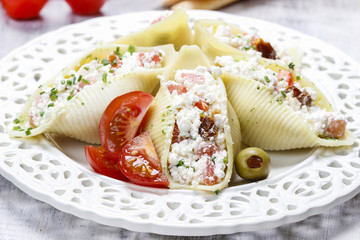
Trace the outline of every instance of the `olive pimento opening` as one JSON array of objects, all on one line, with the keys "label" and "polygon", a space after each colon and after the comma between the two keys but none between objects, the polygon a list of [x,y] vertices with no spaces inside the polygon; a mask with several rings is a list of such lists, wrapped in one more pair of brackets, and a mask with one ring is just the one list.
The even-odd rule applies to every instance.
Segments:
[{"label": "olive pimento opening", "polygon": [[261,168],[263,165],[263,159],[260,157],[256,155],[253,155],[248,158],[247,163],[248,167],[254,169]]}]

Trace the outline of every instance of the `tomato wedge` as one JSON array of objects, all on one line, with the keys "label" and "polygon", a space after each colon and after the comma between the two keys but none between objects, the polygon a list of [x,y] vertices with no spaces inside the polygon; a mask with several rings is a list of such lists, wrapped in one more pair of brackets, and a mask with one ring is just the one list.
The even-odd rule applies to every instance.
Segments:
[{"label": "tomato wedge", "polygon": [[124,146],[122,150],[120,155],[119,160],[120,169],[127,178],[136,184],[145,186],[160,187],[167,187],[169,184],[166,174],[162,170],[160,160],[157,155],[153,144],[150,136],[148,132],[143,132],[142,134],[136,137]]},{"label": "tomato wedge", "polygon": [[91,167],[95,170],[95,172],[117,179],[125,181],[127,181],[127,179],[120,170],[118,163],[118,158],[111,155],[102,147],[98,147],[90,145],[86,145],[88,146],[85,146],[85,152],[86,158]]},{"label": "tomato wedge", "polygon": [[143,119],[153,99],[153,96],[147,93],[139,91],[136,91],[127,93],[116,98],[110,103],[104,112],[100,121],[99,129],[101,145],[108,151],[108,153],[114,156],[118,156],[123,146],[129,141],[134,138]]}]

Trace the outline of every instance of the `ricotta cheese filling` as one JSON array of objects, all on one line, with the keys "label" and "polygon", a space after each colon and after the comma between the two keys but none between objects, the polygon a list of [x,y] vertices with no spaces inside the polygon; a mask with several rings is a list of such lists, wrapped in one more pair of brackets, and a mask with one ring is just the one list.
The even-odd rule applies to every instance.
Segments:
[{"label": "ricotta cheese filling", "polygon": [[227,99],[222,90],[218,77],[220,74],[219,68],[215,67],[210,69],[200,66],[193,70],[178,70],[173,81],[166,82],[165,85],[171,94],[175,104],[173,108],[175,111],[175,124],[168,161],[168,166],[170,174],[174,181],[182,184],[199,185],[213,185],[220,182],[225,176],[228,161],[225,137],[225,128],[229,128],[227,116]]},{"label": "ricotta cheese filling", "polygon": [[50,108],[58,109],[83,89],[100,81],[107,83],[111,83],[117,75],[125,74],[134,71],[145,69],[161,68],[164,55],[164,53],[161,49],[157,49],[147,52],[135,52],[135,47],[130,45],[128,49],[125,53],[120,53],[118,48],[105,59],[95,59],[90,62],[83,65],[76,71],[74,70],[69,71],[66,76],[62,75],[56,78],[52,86],[44,86],[39,95],[35,98],[29,111],[30,123],[31,127],[39,127],[46,118]]},{"label": "ricotta cheese filling", "polygon": [[292,109],[300,118],[304,120],[317,136],[325,138],[341,138],[345,131],[346,121],[345,116],[337,112],[329,112],[321,108],[315,104],[317,97],[316,91],[310,87],[302,87],[298,82],[294,81],[292,73],[283,70],[279,72],[276,72],[266,68],[260,64],[260,57],[254,57],[247,61],[242,60],[238,61],[234,60],[231,56],[216,57],[215,64],[221,67],[222,71],[232,73],[236,75],[240,75],[257,81],[261,84],[258,87],[259,90],[263,84],[274,95],[277,102],[285,105]]},{"label": "ricotta cheese filling", "polygon": [[[291,64],[292,60],[289,54],[286,49],[280,48],[276,45],[272,43],[271,46],[269,43],[263,42],[261,38],[258,35],[256,31],[249,31],[245,33],[234,34],[230,26],[224,25],[219,25],[215,31],[213,25],[206,29],[218,40],[224,43],[242,51],[246,51],[249,55],[254,56],[262,56],[266,58],[280,59],[281,62],[285,65]],[[257,48],[257,44],[260,44],[256,40],[261,40],[260,42],[262,46]],[[273,51],[273,57],[269,56],[269,51]]]}]

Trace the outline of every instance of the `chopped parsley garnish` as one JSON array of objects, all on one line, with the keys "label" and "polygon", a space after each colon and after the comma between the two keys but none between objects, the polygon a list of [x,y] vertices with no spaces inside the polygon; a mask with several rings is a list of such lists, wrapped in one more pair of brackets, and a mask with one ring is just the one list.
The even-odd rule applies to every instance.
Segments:
[{"label": "chopped parsley garnish", "polygon": [[80,82],[82,80],[83,76],[81,75],[79,75],[78,82]]},{"label": "chopped parsley garnish", "polygon": [[302,78],[300,76],[296,76],[296,79],[299,80]]},{"label": "chopped parsley garnish", "polygon": [[194,172],[196,171],[194,166],[190,167],[192,168]]},{"label": "chopped parsley garnish", "polygon": [[13,130],[21,130],[20,126],[15,126],[14,125]]},{"label": "chopped parsley garnish", "polygon": [[28,128],[25,132],[25,133],[27,136],[31,134],[31,132],[32,128]]},{"label": "chopped parsley garnish", "polygon": [[270,78],[269,80],[268,76],[264,76],[265,81],[268,83],[270,82]]},{"label": "chopped parsley garnish", "polygon": [[280,104],[282,104],[283,100],[281,99],[276,99],[276,101]]},{"label": "chopped parsley garnish", "polygon": [[17,118],[12,121],[16,124],[20,123],[20,120]]},{"label": "chopped parsley garnish", "polygon": [[67,82],[65,80],[61,80],[61,84],[65,85],[64,84]]},{"label": "chopped parsley garnish", "polygon": [[67,98],[67,101],[71,100],[73,96],[69,95]]},{"label": "chopped parsley garnish", "polygon": [[84,65],[84,69],[88,71],[89,69],[89,67],[85,66]]},{"label": "chopped parsley garnish", "polygon": [[122,59],[122,53],[120,51],[120,47],[117,47],[115,52],[114,50],[114,53],[120,58],[118,59]]},{"label": "chopped parsley garnish", "polygon": [[40,91],[40,95],[44,94],[45,92],[46,91],[42,91],[41,93]]},{"label": "chopped parsley garnish", "polygon": [[48,107],[54,107],[54,103],[51,103],[46,106]]},{"label": "chopped parsley garnish", "polygon": [[166,133],[165,130],[162,130],[162,132],[165,136]]},{"label": "chopped parsley garnish", "polygon": [[244,50],[250,50],[251,49],[255,50],[255,46],[249,46],[244,48],[246,49]]},{"label": "chopped parsley garnish", "polygon": [[113,66],[117,64],[117,59],[116,58],[111,62],[111,66]]},{"label": "chopped parsley garnish", "polygon": [[286,98],[286,92],[285,91],[281,91],[282,96],[285,98]]},{"label": "chopped parsley garnish", "polygon": [[88,80],[84,79],[81,80],[81,81],[87,84],[91,84],[90,83]]},{"label": "chopped parsley garnish", "polygon": [[260,86],[257,86],[257,90],[261,89],[260,88]]},{"label": "chopped parsley garnish", "polygon": [[72,85],[72,81],[71,80],[67,80],[67,85],[71,85],[70,86]]},{"label": "chopped parsley garnish", "polygon": [[107,73],[103,73],[102,78],[102,80],[105,84],[107,80]]},{"label": "chopped parsley garnish", "polygon": [[114,73],[114,70],[109,70],[109,73]]},{"label": "chopped parsley garnish", "polygon": [[223,161],[225,165],[226,164],[228,163],[228,160],[226,156]]},{"label": "chopped parsley garnish", "polygon": [[105,66],[109,64],[110,63],[108,59],[102,59],[102,64]]},{"label": "chopped parsley garnish", "polygon": [[97,66],[96,70],[98,70],[102,68],[102,65],[98,65],[100,66]]},{"label": "chopped parsley garnish", "polygon": [[135,47],[133,45],[129,45],[128,49],[128,53],[129,51],[131,55],[135,52]]},{"label": "chopped parsley garnish", "polygon": [[44,117],[42,116],[46,113],[43,111],[40,112],[40,117]]},{"label": "chopped parsley garnish", "polygon": [[290,62],[288,66],[290,69],[294,69],[295,65],[295,64],[291,62],[291,64]]},{"label": "chopped parsley garnish", "polygon": [[238,38],[242,38],[242,35],[237,35]]},{"label": "chopped parsley garnish", "polygon": [[54,95],[52,95],[50,99],[52,100],[50,101],[55,101],[58,97],[55,93]]},{"label": "chopped parsley garnish", "polygon": [[178,167],[183,166],[185,166],[184,161],[182,160],[180,160],[176,166]]},{"label": "chopped parsley garnish", "polygon": [[220,190],[219,189],[215,191],[215,194],[218,195],[220,194]]},{"label": "chopped parsley garnish", "polygon": [[216,157],[214,157],[210,160],[214,163],[215,163],[215,161]]},{"label": "chopped parsley garnish", "polygon": [[254,106],[250,111],[251,113],[254,109],[255,110]]}]

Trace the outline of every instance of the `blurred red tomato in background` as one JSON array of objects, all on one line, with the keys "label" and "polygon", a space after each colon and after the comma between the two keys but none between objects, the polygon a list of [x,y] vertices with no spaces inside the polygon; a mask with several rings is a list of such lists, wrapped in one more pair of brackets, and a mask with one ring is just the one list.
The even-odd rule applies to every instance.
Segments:
[{"label": "blurred red tomato in background", "polygon": [[1,0],[1,1],[6,12],[11,18],[18,19],[28,19],[38,17],[39,13],[44,6],[48,0]]}]

